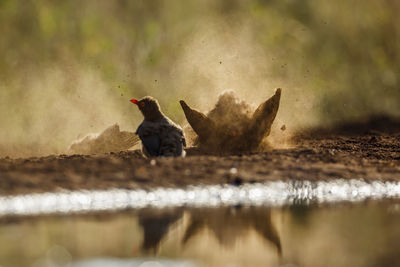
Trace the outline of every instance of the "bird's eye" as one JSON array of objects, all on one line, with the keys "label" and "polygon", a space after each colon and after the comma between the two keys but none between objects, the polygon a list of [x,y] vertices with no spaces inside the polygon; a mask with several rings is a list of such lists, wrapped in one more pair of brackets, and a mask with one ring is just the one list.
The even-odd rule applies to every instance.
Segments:
[{"label": "bird's eye", "polygon": [[144,107],[145,105],[144,101],[143,103],[142,101],[140,104],[141,107]]}]

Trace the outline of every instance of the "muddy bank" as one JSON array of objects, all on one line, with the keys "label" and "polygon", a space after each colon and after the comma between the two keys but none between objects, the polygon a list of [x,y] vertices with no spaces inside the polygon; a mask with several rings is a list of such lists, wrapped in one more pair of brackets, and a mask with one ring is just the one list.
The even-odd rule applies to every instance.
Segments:
[{"label": "muddy bank", "polygon": [[400,180],[400,132],[387,132],[375,130],[370,130],[363,133],[345,134],[339,131],[332,131],[328,133],[320,131],[318,135],[309,133],[295,138],[294,148],[284,149],[274,149],[265,152],[235,155],[205,155],[194,148],[187,149],[188,156],[184,158],[159,158],[154,160],[143,158],[139,151],[128,151],[89,156],[85,155],[56,155],[38,158],[18,159],[12,159],[6,158],[0,159],[0,194],[5,195],[62,190],[124,188],[133,189],[137,188],[172,187],[181,187],[193,184],[219,184],[226,183],[239,184],[247,182],[262,182],[272,180],[287,180],[292,179],[305,180],[322,180],[342,178],[363,178],[369,180],[379,179],[388,180]]}]

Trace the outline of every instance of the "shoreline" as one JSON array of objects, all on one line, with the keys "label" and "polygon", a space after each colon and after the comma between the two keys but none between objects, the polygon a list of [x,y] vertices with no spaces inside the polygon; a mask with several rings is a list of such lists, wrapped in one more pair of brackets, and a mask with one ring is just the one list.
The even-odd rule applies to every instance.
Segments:
[{"label": "shoreline", "polygon": [[0,196],[50,192],[62,190],[105,190],[110,188],[133,189],[150,189],[159,187],[170,188],[181,188],[191,185],[209,185],[259,183],[274,181],[307,180],[312,181],[328,181],[334,179],[357,179],[387,181],[400,181],[400,140],[399,135],[380,134],[366,134],[351,136],[338,135],[326,137],[298,139],[295,147],[286,149],[275,149],[263,152],[246,154],[218,156],[202,154],[194,148],[188,149],[188,156],[184,158],[161,158],[147,159],[142,157],[139,151],[127,151],[97,155],[55,155],[37,158],[17,159],[0,159]]}]

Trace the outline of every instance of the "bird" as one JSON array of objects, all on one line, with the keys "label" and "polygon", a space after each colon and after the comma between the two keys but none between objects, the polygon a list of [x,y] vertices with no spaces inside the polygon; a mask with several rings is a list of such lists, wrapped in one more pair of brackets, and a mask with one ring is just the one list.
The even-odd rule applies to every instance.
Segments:
[{"label": "bird", "polygon": [[224,152],[235,152],[254,151],[261,148],[263,139],[270,134],[272,124],[278,112],[282,88],[277,88],[274,95],[264,102],[259,105],[257,109],[252,109],[251,106],[244,101],[239,100],[232,92],[224,92],[219,98],[215,106],[207,115],[190,107],[185,101],[181,100],[180,103],[189,124],[197,135],[195,142],[201,149],[209,151]]},{"label": "bird", "polygon": [[182,147],[186,147],[186,141],[181,127],[164,115],[157,100],[149,95],[139,100],[135,99],[131,99],[130,102],[136,104],[144,117],[143,121],[137,128],[136,133],[139,137],[142,143],[142,150],[145,156],[150,157],[177,157],[181,156],[184,157],[186,153]]}]

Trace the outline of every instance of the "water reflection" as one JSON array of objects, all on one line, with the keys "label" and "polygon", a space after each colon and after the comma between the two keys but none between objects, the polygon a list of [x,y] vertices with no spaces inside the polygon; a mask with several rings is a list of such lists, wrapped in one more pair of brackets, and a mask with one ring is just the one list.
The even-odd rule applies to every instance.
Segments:
[{"label": "water reflection", "polygon": [[[188,246],[189,241],[199,235],[204,234],[204,230],[208,230],[216,239],[221,246],[231,248],[236,244],[239,239],[245,237],[252,229],[267,242],[269,242],[275,246],[279,257],[282,253],[281,242],[277,231],[271,220],[271,211],[269,208],[257,207],[239,207],[206,208],[190,210],[186,212],[189,222],[185,227],[184,234],[180,241],[183,247]],[[170,229],[184,214],[183,209],[169,209],[165,210],[153,209],[149,209],[138,212],[138,221],[143,230],[144,239],[141,245],[141,249],[146,252],[150,251],[156,254],[159,245]]]},{"label": "water reflection", "polygon": [[104,213],[84,215],[36,217],[17,217],[0,219],[0,266],[45,266],[77,266],[81,267],[96,266],[140,266],[145,263],[157,262],[162,266],[348,266],[400,266],[400,228],[398,224],[400,220],[400,204],[393,202],[372,202],[362,204],[344,204],[323,207],[311,206],[289,206],[281,208],[272,208],[257,206],[238,206],[214,208],[143,209],[139,211],[127,211],[119,213]]},{"label": "water reflection", "polygon": [[213,208],[197,210],[190,212],[190,223],[185,232],[182,242],[183,244],[187,244],[189,240],[193,238],[206,228],[211,231],[218,241],[219,244],[226,247],[232,247],[237,242],[239,238],[245,236],[250,230],[254,230],[263,238],[268,242],[271,242],[277,249],[278,254],[281,255],[282,251],[280,238],[276,229],[271,220],[271,210],[267,208],[257,207],[244,208],[238,207],[225,207],[220,209]]},{"label": "water reflection", "polygon": [[156,253],[160,243],[164,237],[168,232],[170,230],[170,226],[177,222],[183,215],[183,209],[168,209],[164,210],[156,209],[149,209],[138,212],[138,221],[143,230],[143,241],[141,245],[141,250],[146,252],[150,251]]}]

